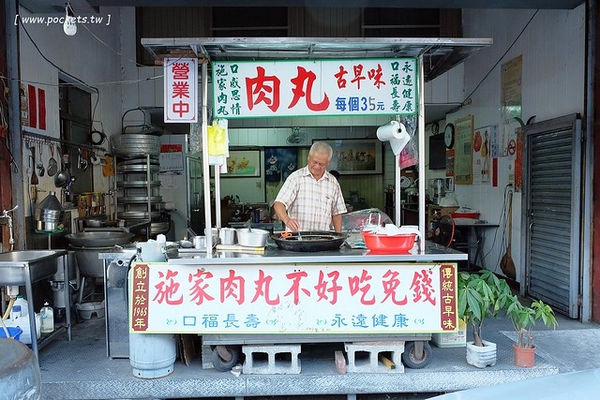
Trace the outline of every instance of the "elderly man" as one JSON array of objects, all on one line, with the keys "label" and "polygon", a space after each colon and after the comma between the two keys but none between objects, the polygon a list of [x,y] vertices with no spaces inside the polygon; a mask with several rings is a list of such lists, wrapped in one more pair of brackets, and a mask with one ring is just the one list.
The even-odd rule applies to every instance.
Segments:
[{"label": "elderly man", "polygon": [[330,145],[324,142],[314,142],[310,149],[307,166],[294,172],[288,177],[275,200],[274,208],[278,216],[290,231],[324,231],[329,230],[332,223],[336,232],[341,232],[342,224],[342,214],[347,211],[338,181],[326,170],[333,155],[333,151]]}]

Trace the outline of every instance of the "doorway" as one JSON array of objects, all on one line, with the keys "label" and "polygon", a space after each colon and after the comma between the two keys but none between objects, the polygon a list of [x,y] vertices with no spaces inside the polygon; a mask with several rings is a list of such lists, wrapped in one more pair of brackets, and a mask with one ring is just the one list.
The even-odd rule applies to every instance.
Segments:
[{"label": "doorway", "polygon": [[582,161],[581,121],[578,115],[574,114],[526,126],[523,131],[524,139],[523,208],[522,228],[524,244],[523,248],[524,272],[525,291],[527,295],[540,299],[554,307],[558,311],[572,318],[579,318],[580,235],[581,187]]}]

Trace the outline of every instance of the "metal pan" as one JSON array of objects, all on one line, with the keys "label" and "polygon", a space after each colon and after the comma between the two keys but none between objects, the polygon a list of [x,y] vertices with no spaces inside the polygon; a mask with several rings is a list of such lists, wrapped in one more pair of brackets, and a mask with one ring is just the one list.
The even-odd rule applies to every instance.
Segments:
[{"label": "metal pan", "polygon": [[[277,245],[280,249],[284,250],[302,252],[312,252],[332,250],[337,250],[347,238],[346,234],[329,231],[300,231],[300,240],[299,237],[298,232],[273,234],[271,238]],[[283,238],[282,234],[289,235]]]}]

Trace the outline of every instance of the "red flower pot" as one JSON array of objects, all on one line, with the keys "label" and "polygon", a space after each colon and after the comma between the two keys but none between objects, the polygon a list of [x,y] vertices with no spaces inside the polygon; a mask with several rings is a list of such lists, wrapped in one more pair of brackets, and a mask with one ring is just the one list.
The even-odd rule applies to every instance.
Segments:
[{"label": "red flower pot", "polygon": [[514,356],[515,364],[520,367],[533,367],[535,360],[535,346],[532,348],[524,348],[520,347],[513,343]]}]

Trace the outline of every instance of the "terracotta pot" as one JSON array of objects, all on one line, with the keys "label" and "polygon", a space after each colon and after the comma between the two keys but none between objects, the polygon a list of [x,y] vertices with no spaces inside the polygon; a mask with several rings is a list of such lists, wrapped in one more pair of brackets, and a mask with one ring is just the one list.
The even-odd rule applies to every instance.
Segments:
[{"label": "terracotta pot", "polygon": [[532,348],[526,348],[520,347],[513,343],[514,356],[515,364],[520,367],[533,367],[535,363],[535,346]]}]

